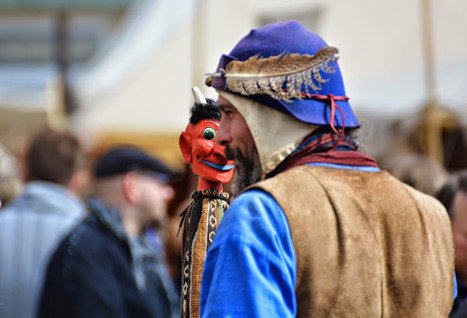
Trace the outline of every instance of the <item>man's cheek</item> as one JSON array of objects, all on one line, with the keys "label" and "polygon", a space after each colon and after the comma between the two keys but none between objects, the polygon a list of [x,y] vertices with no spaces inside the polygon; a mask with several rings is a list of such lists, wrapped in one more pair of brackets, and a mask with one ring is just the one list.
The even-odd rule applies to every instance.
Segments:
[{"label": "man's cheek", "polygon": [[226,146],[225,151],[225,157],[229,160],[234,160],[234,162],[237,158],[236,157],[236,150],[233,148],[229,146]]}]

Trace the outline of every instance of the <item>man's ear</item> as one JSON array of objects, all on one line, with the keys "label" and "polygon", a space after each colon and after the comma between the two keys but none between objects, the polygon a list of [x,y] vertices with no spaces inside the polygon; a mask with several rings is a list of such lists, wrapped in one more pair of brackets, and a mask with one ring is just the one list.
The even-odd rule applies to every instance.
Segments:
[{"label": "man's ear", "polygon": [[26,164],[24,164],[21,170],[20,176],[23,183],[28,183],[30,181],[29,172],[29,166]]},{"label": "man's ear", "polygon": [[133,172],[128,172],[123,176],[122,185],[122,190],[123,194],[127,200],[128,201],[133,204],[134,203],[138,200],[138,187],[137,180],[138,176]]},{"label": "man's ear", "polygon": [[192,141],[189,134],[186,132],[182,132],[179,138],[179,146],[180,148],[185,161],[188,163],[192,163]]},{"label": "man's ear", "polygon": [[85,189],[88,187],[90,178],[89,172],[88,170],[83,168],[74,173],[68,185],[69,190],[75,194],[75,195],[79,196],[83,195]]}]

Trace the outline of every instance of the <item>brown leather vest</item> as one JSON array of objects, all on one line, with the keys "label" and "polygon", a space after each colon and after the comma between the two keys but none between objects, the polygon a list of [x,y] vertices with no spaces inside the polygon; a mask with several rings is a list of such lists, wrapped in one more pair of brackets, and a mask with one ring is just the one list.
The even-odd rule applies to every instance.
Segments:
[{"label": "brown leather vest", "polygon": [[450,221],[444,207],[433,198],[423,194],[402,183],[386,172],[366,172],[310,166],[297,167],[254,185],[253,188],[260,188],[272,195],[285,212],[290,226],[297,262],[296,298],[298,307],[297,317],[447,317],[453,301],[454,252]]}]

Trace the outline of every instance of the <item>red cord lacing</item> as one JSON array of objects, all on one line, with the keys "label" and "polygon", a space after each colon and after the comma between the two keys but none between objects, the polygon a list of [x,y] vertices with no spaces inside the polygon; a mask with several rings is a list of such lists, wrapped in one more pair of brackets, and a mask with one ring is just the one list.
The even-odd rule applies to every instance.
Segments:
[{"label": "red cord lacing", "polygon": [[[346,96],[335,96],[332,94],[324,95],[314,94],[310,94],[302,92],[301,91],[301,95],[307,98],[319,100],[329,100],[331,108],[330,125],[331,128],[338,137],[337,141],[334,146],[333,150],[338,146],[341,140],[344,135],[345,123],[345,118],[344,114],[342,110],[335,102],[336,100],[341,101],[347,101],[349,98]],[[336,109],[341,113],[342,122],[341,131],[339,132],[335,126],[335,113]]]}]

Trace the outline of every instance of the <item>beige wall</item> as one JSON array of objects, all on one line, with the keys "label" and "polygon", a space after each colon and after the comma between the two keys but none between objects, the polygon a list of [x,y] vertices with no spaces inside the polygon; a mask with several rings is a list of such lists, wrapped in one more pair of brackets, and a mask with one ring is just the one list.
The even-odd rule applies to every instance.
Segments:
[{"label": "beige wall", "polygon": [[[193,20],[185,20],[163,45],[162,49],[156,51],[128,75],[124,82],[110,92],[104,92],[88,103],[74,119],[75,130],[84,135],[88,143],[95,141],[100,131],[110,130],[126,130],[177,135],[186,125],[188,118],[188,108],[192,102],[190,88],[194,85],[199,86],[209,97],[215,97],[215,91],[204,86],[203,72],[214,71],[220,55],[229,52],[240,38],[266,18],[272,19],[301,18],[315,27],[328,43],[340,49],[340,66],[346,83],[347,93],[355,110],[375,112],[387,117],[404,115],[423,105],[426,95],[423,77],[423,49],[421,33],[420,1],[330,0],[205,0],[198,2],[197,11]],[[453,78],[465,76],[460,73],[467,68],[467,42],[461,40],[467,29],[466,19],[467,3],[463,0],[432,0],[436,65],[440,75],[438,83],[441,98],[452,96],[457,98],[455,106],[462,109],[467,106],[467,95],[455,93],[464,91]],[[453,67],[463,62],[464,68]]]},{"label": "beige wall", "polygon": [[104,130],[132,130],[146,132],[161,132],[166,133],[177,132],[187,124],[189,109],[191,102],[191,93],[188,89],[191,85],[191,33],[189,32],[191,25],[187,23],[171,36],[170,40],[164,46],[163,50],[154,53],[138,68],[129,72],[128,76],[109,92],[99,94],[96,98],[84,105],[82,109],[73,119],[75,129],[86,135],[90,136]]}]

